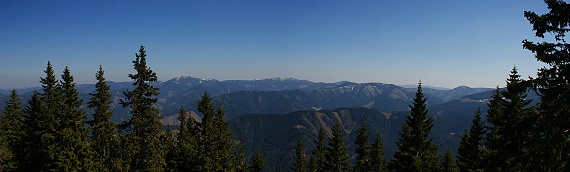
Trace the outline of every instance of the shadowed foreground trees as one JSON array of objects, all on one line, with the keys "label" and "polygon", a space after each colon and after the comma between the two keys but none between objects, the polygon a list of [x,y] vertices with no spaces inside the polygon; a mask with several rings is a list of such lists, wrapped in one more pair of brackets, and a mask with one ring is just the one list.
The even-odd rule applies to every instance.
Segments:
[{"label": "shadowed foreground trees", "polygon": [[390,169],[396,171],[440,171],[439,158],[437,154],[437,145],[433,144],[432,139],[427,137],[429,134],[433,125],[433,119],[427,116],[428,112],[426,108],[426,99],[423,94],[420,81],[412,107],[411,105],[411,114],[406,119],[402,127],[400,134],[400,138],[397,142],[398,150],[394,153],[394,158],[389,166]]},{"label": "shadowed foreground trees", "polygon": [[[171,131],[163,132],[159,112],[155,105],[160,90],[149,83],[158,81],[156,75],[146,64],[146,54],[142,45],[133,62],[136,73],[128,75],[134,80],[135,89],[124,92],[126,99],[120,102],[131,110],[132,118],[119,126],[109,120],[112,115],[110,87],[106,83],[102,66],[96,74],[97,82],[87,106],[93,110],[93,119],[87,122],[85,113],[81,108],[83,100],[79,98],[72,74],[67,66],[58,81],[50,61],[45,71],[46,77],[41,77],[42,88],[41,92],[34,92],[25,109],[21,107],[20,99],[14,90],[0,119],[0,162],[2,171],[166,171],[242,171],[248,168],[241,146],[229,138],[232,132],[228,130],[228,123],[223,119],[225,112],[222,107],[215,109],[209,95],[205,93],[198,105],[198,111],[204,115],[202,122],[197,122],[186,114],[182,107],[179,117],[182,123],[175,143]],[[263,168],[262,158],[258,153],[253,162],[258,171]]]},{"label": "shadowed foreground trees", "polygon": [[[552,0],[545,0],[549,10],[546,14],[537,14],[531,11],[525,11],[524,15],[532,25],[536,37],[544,39],[545,42],[533,42],[526,40],[523,41],[523,48],[530,50],[538,61],[545,63],[547,66],[538,70],[537,77],[531,80],[538,92],[540,97],[537,119],[534,138],[538,139],[530,151],[531,163],[529,169],[536,171],[570,171],[569,161],[570,157],[570,143],[568,139],[570,135],[570,56],[568,52],[570,51],[570,45],[565,39],[566,34],[570,31],[570,6],[566,1]],[[545,35],[554,37],[545,40]],[[552,42],[546,42],[552,40]]]}]

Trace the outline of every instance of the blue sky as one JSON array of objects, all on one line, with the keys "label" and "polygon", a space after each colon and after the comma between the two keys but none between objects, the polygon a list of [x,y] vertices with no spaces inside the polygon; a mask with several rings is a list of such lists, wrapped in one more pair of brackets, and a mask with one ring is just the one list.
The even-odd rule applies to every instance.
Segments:
[{"label": "blue sky", "polygon": [[127,75],[134,72],[131,62],[141,44],[146,47],[148,64],[162,82],[180,75],[223,80],[280,77],[291,77],[313,81],[332,82],[344,80],[356,82],[378,82],[398,84],[415,84],[421,77],[423,84],[453,88],[462,85],[477,87],[488,87],[503,86],[510,71],[515,64],[524,77],[535,76],[537,69],[545,65],[536,61],[532,53],[522,48],[522,39],[536,40],[532,27],[523,16],[523,11],[528,10],[543,14],[547,9],[542,1],[445,1],[441,0],[425,1],[389,1],[293,0],[289,1],[271,0],[155,1],[0,1],[0,88],[39,86],[39,79],[43,76],[47,61],[51,61],[57,73],[61,74],[65,66],[69,66],[77,83],[95,83],[95,73],[102,64],[109,81],[128,81]]}]

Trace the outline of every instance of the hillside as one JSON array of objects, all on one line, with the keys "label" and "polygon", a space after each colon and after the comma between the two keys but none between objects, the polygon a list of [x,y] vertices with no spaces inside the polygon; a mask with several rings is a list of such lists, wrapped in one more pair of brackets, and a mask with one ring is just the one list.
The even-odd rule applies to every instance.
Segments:
[{"label": "hillside", "polygon": [[[159,100],[156,105],[161,111],[162,116],[166,117],[176,114],[181,106],[185,106],[191,110],[195,109],[196,101],[206,90],[213,98],[215,103],[225,106],[227,113],[227,118],[231,119],[247,113],[272,114],[282,114],[302,110],[325,109],[334,109],[340,107],[363,107],[379,109],[387,112],[407,110],[415,91],[415,88],[405,88],[391,84],[377,83],[356,83],[344,81],[332,83],[313,82],[291,78],[276,78],[249,80],[232,80],[220,81],[213,79],[203,79],[186,76],[179,76],[163,82],[154,83],[160,90]],[[118,82],[108,81],[111,90],[113,102],[112,107],[115,113],[112,119],[116,122],[127,120],[130,116],[128,109],[124,109],[119,103],[124,96],[122,92],[132,88],[132,82]],[[449,90],[439,90],[424,88],[428,102],[428,107],[448,102],[453,98],[467,95],[476,91],[467,87],[458,88]],[[94,84],[78,84],[77,88],[83,101],[85,110],[89,112],[85,105],[90,98],[89,94],[95,90]],[[33,90],[41,91],[40,87],[17,89],[25,106]],[[4,92],[4,97],[0,96],[0,110],[5,106],[4,101],[8,98]]]},{"label": "hillside", "polygon": [[[331,129],[334,125],[336,120],[340,121],[346,137],[345,142],[349,148],[350,157],[354,158],[354,140],[358,129],[365,116],[366,117],[371,135],[377,132],[381,133],[384,143],[386,158],[391,158],[394,152],[397,148],[395,143],[399,137],[400,126],[408,112],[402,112],[390,113],[374,109],[362,108],[339,108],[334,110],[302,111],[279,115],[273,114],[251,114],[243,115],[234,119],[230,120],[230,127],[234,132],[233,138],[242,142],[245,146],[245,151],[250,155],[256,150],[260,150],[267,161],[267,169],[270,171],[287,171],[291,166],[292,155],[298,138],[303,139],[308,155],[315,146],[313,142],[316,138],[318,131],[322,126],[330,137],[331,133]],[[430,136],[434,138],[434,143],[440,145],[439,150],[441,154],[449,146],[452,150],[456,150],[463,130],[469,127],[470,124],[458,123],[450,122],[450,116],[444,113],[434,119],[434,125],[433,130]]]}]

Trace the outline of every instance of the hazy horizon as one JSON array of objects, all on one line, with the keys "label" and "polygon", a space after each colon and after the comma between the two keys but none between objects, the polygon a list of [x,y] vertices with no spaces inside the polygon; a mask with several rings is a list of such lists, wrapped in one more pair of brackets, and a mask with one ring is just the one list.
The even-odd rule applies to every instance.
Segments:
[{"label": "hazy horizon", "polygon": [[[205,80],[209,80],[211,79],[220,81],[239,80],[243,81],[258,80],[274,79],[281,78],[290,78],[300,80],[304,80],[317,83],[321,82],[324,83],[350,82],[362,84],[367,83],[376,83],[391,84],[399,86],[405,88],[413,88],[417,87],[418,83],[412,84],[413,83],[407,84],[390,83],[378,81],[364,82],[358,82],[347,80],[342,80],[330,82],[319,81],[315,81],[297,78],[291,77],[272,77],[266,78],[244,79],[235,79],[221,80],[214,78],[201,78],[193,76],[187,75],[181,75],[179,76],[175,76],[175,77],[164,80],[160,80],[157,82],[166,82],[177,77],[190,77],[197,78]],[[452,87],[446,87],[435,85],[426,84],[423,80],[422,83],[422,87],[427,87],[435,89],[446,90],[455,88],[463,86],[465,86],[473,88],[496,88],[494,87],[477,87],[466,85],[460,85]],[[14,89],[21,89],[38,88],[42,87],[39,84],[39,79],[38,81],[38,85],[32,86],[17,87],[5,88],[0,88],[1,89],[5,91],[8,91]],[[115,83],[124,82],[132,82],[131,80],[117,81],[111,80],[107,80],[107,82],[117,82]],[[81,85],[85,84],[89,84],[93,85],[97,83],[95,82],[91,82],[93,83],[75,83]],[[59,78],[59,75],[55,76]]]}]

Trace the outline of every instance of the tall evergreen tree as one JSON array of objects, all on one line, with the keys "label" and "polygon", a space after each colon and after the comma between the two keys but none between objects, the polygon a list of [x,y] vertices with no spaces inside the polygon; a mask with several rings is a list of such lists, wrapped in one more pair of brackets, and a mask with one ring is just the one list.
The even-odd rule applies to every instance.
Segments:
[{"label": "tall evergreen tree", "polygon": [[16,145],[22,137],[24,124],[23,122],[24,114],[24,110],[21,104],[20,98],[17,94],[17,92],[15,89],[11,91],[10,98],[7,102],[5,100],[6,106],[2,115],[0,118],[0,129],[3,133],[10,149]]},{"label": "tall evergreen tree", "polygon": [[26,136],[23,140],[22,148],[18,148],[23,156],[17,161],[21,164],[18,165],[19,171],[47,171],[61,169],[58,162],[57,152],[61,150],[61,145],[58,145],[59,142],[56,137],[58,133],[62,111],[63,100],[62,96],[62,92],[51,63],[50,64],[49,60],[45,71],[47,77],[39,79],[42,85],[43,91],[41,94],[36,92],[33,94],[28,106],[25,110],[26,114],[24,118],[24,122],[26,130]]},{"label": "tall evergreen tree", "polygon": [[75,88],[76,85],[68,67],[66,67],[63,73],[59,89],[62,95],[62,103],[59,107],[61,108],[61,113],[57,114],[59,124],[56,129],[56,148],[55,152],[56,162],[56,169],[59,171],[78,171],[91,170],[92,164],[91,162],[90,151],[87,144],[87,129],[85,125],[86,121],[86,117],[83,111],[79,109],[82,104],[82,99],[79,98],[77,90]]},{"label": "tall evergreen tree", "polygon": [[371,165],[370,158],[370,148],[368,131],[367,126],[366,117],[365,119],[361,124],[361,126],[357,133],[355,141],[356,149],[355,147],[355,152],[357,155],[356,160],[355,158],[356,163],[355,164],[354,171],[371,171],[370,166]]},{"label": "tall evergreen tree", "polygon": [[114,171],[115,160],[117,156],[116,149],[118,146],[118,138],[117,125],[110,119],[113,114],[111,107],[112,102],[110,92],[109,94],[110,87],[108,86],[104,76],[104,71],[101,66],[95,76],[98,81],[95,86],[96,92],[90,94],[92,99],[87,103],[89,108],[93,109],[93,119],[87,123],[92,127],[90,136],[91,140],[90,142],[93,152],[95,153],[94,158],[101,168],[97,169],[99,171]]},{"label": "tall evergreen tree", "polygon": [[168,168],[172,169],[172,171],[191,171],[198,165],[194,162],[197,158],[198,152],[198,148],[196,123],[193,118],[188,115],[183,105],[179,111],[177,119],[180,121],[180,126],[178,132],[176,136],[176,141],[174,149],[168,157],[169,161]]},{"label": "tall evergreen tree", "polygon": [[327,150],[325,153],[325,168],[329,171],[334,171],[338,172],[343,171],[350,171],[351,169],[348,157],[348,150],[344,142],[344,135],[341,126],[340,121],[337,121],[335,125],[332,130],[332,136],[329,141]]},{"label": "tall evergreen tree", "polygon": [[47,121],[53,121],[53,118],[50,119],[45,113],[45,107],[44,103],[41,99],[41,96],[38,92],[34,91],[25,109],[24,122],[24,134],[17,147],[15,147],[15,157],[18,163],[16,171],[47,171],[49,170],[47,165],[50,163],[50,159],[47,140],[51,140],[53,136],[45,131],[51,129],[47,123]]},{"label": "tall evergreen tree", "polygon": [[539,116],[534,138],[539,138],[531,149],[530,162],[530,167],[526,168],[535,171],[570,171],[569,158],[570,160],[570,143],[568,139],[570,136],[570,98],[570,61],[568,53],[570,50],[570,43],[566,42],[565,37],[570,30],[570,6],[567,1],[557,0],[544,0],[549,10],[547,13],[539,15],[531,11],[525,11],[524,15],[533,26],[535,32],[535,36],[544,39],[546,35],[553,35],[552,42],[534,42],[527,40],[523,40],[523,48],[530,50],[538,61],[546,63],[549,66],[539,69],[537,76],[533,81],[540,97],[539,108]]},{"label": "tall evergreen tree", "polygon": [[259,151],[260,150],[257,150],[251,159],[250,164],[251,164],[250,171],[255,172],[259,172],[265,168],[265,161],[263,157],[261,155]]},{"label": "tall evergreen tree", "polygon": [[312,151],[312,155],[310,159],[310,161],[311,171],[324,171],[325,169],[325,164],[326,158],[325,160],[326,147],[325,132],[323,128],[320,128],[318,132],[317,140],[313,141],[316,145],[315,149]]},{"label": "tall evergreen tree", "polygon": [[411,105],[411,114],[406,117],[406,121],[402,124],[402,128],[400,132],[400,138],[396,143],[399,149],[394,153],[394,158],[389,167],[394,171],[416,171],[420,172],[425,171],[439,171],[440,167],[439,162],[439,157],[437,154],[437,145],[433,144],[432,139],[427,137],[429,134],[433,125],[433,118],[428,118],[427,116],[428,112],[426,108],[426,99],[423,94],[420,81],[412,107]]},{"label": "tall evergreen tree", "polygon": [[481,113],[479,108],[476,112],[472,120],[472,124],[469,131],[465,131],[461,139],[457,154],[457,165],[461,172],[471,172],[482,171],[484,168],[483,160],[485,153],[484,147],[483,142],[484,144],[485,131],[484,126],[481,120]]},{"label": "tall evergreen tree", "polygon": [[134,81],[133,85],[135,86],[134,90],[129,90],[124,92],[127,101],[121,100],[122,107],[129,107],[131,111],[132,117],[126,124],[127,128],[130,132],[126,137],[132,145],[130,148],[126,148],[131,152],[129,168],[133,171],[163,171],[166,164],[165,159],[165,150],[163,150],[161,145],[162,125],[160,122],[159,110],[153,105],[159,100],[155,97],[159,95],[159,89],[149,83],[157,81],[156,73],[147,66],[146,57],[146,52],[141,44],[139,53],[135,54],[136,58],[133,62],[136,74],[129,74],[129,77]]},{"label": "tall evergreen tree", "polygon": [[384,149],[382,141],[381,133],[377,133],[375,139],[375,140],[372,145],[370,151],[370,157],[369,159],[371,163],[370,164],[370,171],[374,171],[379,172],[384,171],[388,171],[387,166],[389,165],[384,157]]},{"label": "tall evergreen tree", "polygon": [[199,156],[197,160],[198,165],[197,168],[198,171],[235,171],[239,165],[234,164],[234,162],[239,161],[241,156],[234,153],[234,151],[237,147],[230,138],[233,132],[229,131],[227,121],[223,120],[225,112],[222,107],[215,108],[208,93],[206,91],[198,103],[198,111],[203,114],[202,122],[198,124],[199,129],[198,148]]},{"label": "tall evergreen tree", "polygon": [[234,149],[238,149],[233,151],[235,151],[233,156],[234,168],[235,170],[233,171],[239,171],[237,172],[245,171],[248,167],[248,165],[246,161],[245,160],[245,153],[243,152],[244,146],[238,143]]},{"label": "tall evergreen tree", "polygon": [[451,151],[448,147],[444,155],[443,161],[441,163],[442,172],[456,172],[457,170],[454,162],[456,161],[453,158]]},{"label": "tall evergreen tree", "polygon": [[305,150],[303,141],[300,137],[295,148],[295,152],[293,166],[292,170],[296,172],[306,172],[308,171],[307,166],[307,155],[306,157]]},{"label": "tall evergreen tree", "polygon": [[487,117],[489,131],[487,139],[487,144],[488,154],[486,159],[489,170],[496,171],[523,171],[526,167],[527,163],[525,161],[528,156],[527,152],[528,148],[528,140],[530,140],[531,130],[533,126],[531,125],[531,112],[534,112],[527,107],[531,101],[526,99],[526,87],[518,74],[517,69],[513,68],[511,72],[510,77],[507,81],[507,90],[497,90],[489,104],[489,109]]},{"label": "tall evergreen tree", "polygon": [[12,150],[19,145],[24,133],[23,131],[24,129],[24,110],[22,107],[20,98],[17,94],[17,90],[13,89],[10,95],[10,99],[6,101],[6,106],[2,115],[0,118],[0,138],[2,143],[3,149],[2,154],[3,156],[2,161],[2,166],[5,171],[15,168],[16,161],[11,159],[13,154]]}]

